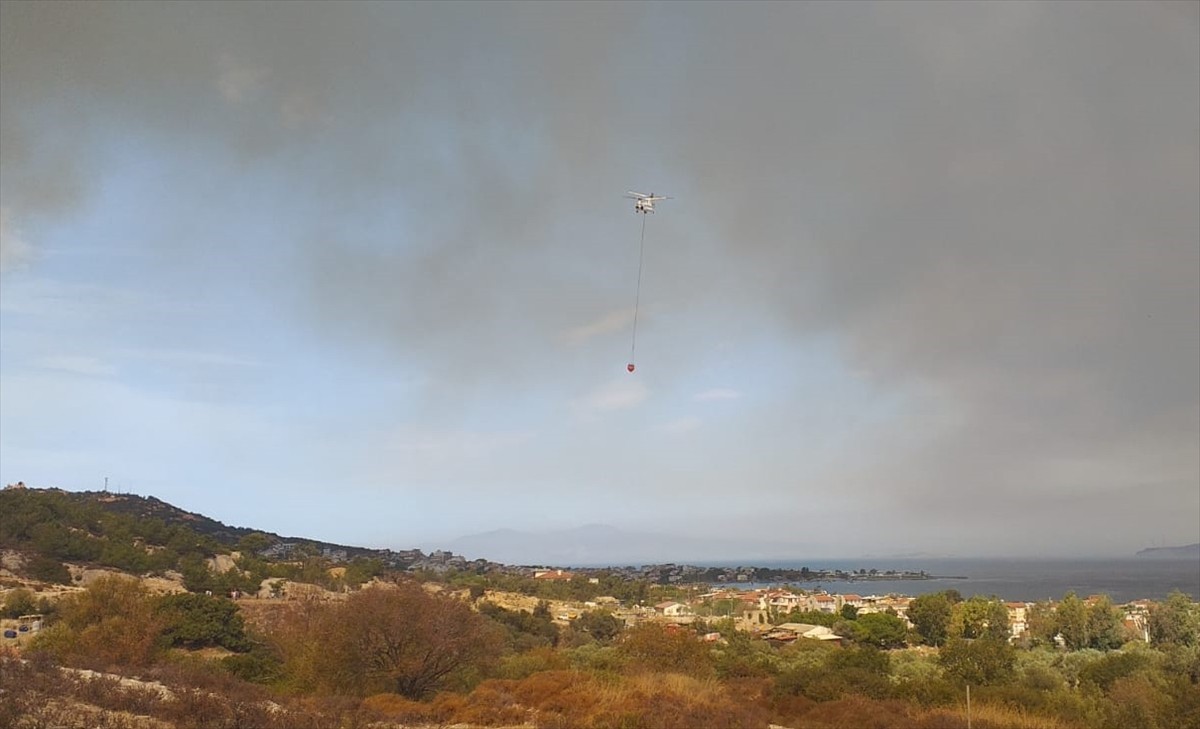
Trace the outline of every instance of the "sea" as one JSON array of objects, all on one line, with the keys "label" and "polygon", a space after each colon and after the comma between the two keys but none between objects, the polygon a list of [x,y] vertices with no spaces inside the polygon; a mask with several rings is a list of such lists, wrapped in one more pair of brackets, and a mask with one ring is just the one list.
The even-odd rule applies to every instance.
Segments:
[{"label": "sea", "polygon": [[[776,568],[855,571],[862,569],[924,571],[933,577],[922,580],[829,580],[795,583],[805,589],[822,588],[831,593],[870,595],[900,594],[913,596],[953,589],[963,596],[996,596],[1006,601],[1027,602],[1061,598],[1069,591],[1081,597],[1103,594],[1119,605],[1140,599],[1162,600],[1175,590],[1185,593],[1194,601],[1200,600],[1200,560],[1131,558],[1109,559],[1023,559],[907,558],[903,559],[863,558],[853,560],[765,561],[752,566]],[[718,567],[742,566],[729,563],[708,565]]]}]

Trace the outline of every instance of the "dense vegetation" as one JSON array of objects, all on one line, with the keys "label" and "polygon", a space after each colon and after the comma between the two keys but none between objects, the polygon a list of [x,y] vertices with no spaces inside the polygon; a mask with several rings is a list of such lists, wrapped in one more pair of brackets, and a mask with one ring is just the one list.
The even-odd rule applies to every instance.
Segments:
[{"label": "dense vegetation", "polygon": [[[974,727],[1098,727],[1102,729],[1200,727],[1200,608],[1178,593],[1151,612],[1151,641],[1127,640],[1117,648],[1092,648],[1089,628],[1074,647],[1063,644],[1063,630],[1097,623],[1079,617],[1071,594],[1051,608],[1041,635],[1022,647],[1009,644],[992,621],[1000,618],[995,601],[949,599],[944,631],[926,639],[915,629],[906,639],[917,645],[890,649],[877,648],[879,630],[889,636],[897,619],[885,613],[836,616],[839,631],[867,622],[849,647],[802,639],[778,648],[735,629],[730,619],[679,627],[650,621],[628,629],[603,610],[592,610],[565,626],[555,622],[545,601],[529,613],[482,602],[474,609],[464,594],[409,580],[359,590],[344,600],[259,601],[252,621],[229,599],[195,594],[153,596],[137,580],[107,577],[60,601],[55,622],[33,644],[41,667],[51,663],[184,681],[188,692],[220,683],[223,695],[272,698],[307,721],[352,722],[507,725],[529,722],[541,727],[764,727],[770,723],[796,728],[836,726],[965,727],[964,687],[972,686]],[[139,697],[166,716],[177,716],[168,699]],[[222,649],[219,660],[190,658],[185,649]],[[223,717],[233,709],[212,700],[204,705]],[[216,726],[194,717],[175,726]],[[8,674],[29,670],[0,662]],[[1098,635],[1109,635],[1103,620]]]},{"label": "dense vegetation", "polygon": [[162,519],[117,513],[103,508],[93,500],[77,498],[64,492],[14,489],[0,492],[0,548],[35,551],[41,563],[31,568],[34,573],[50,582],[66,582],[70,579],[61,562],[88,562],[134,573],[180,569],[192,564],[203,564],[204,559],[229,550],[214,539],[179,524],[168,525]]},{"label": "dense vegetation", "polygon": [[[272,562],[257,554],[279,538],[247,529],[227,527],[213,520],[185,513],[158,500],[141,497],[26,489],[0,490],[0,549],[16,550],[29,555],[24,571],[29,578],[52,584],[70,584],[71,578],[64,562],[92,564],[134,574],[162,574],[176,571],[189,591],[227,594],[235,590],[245,593],[257,592],[265,579],[276,578],[316,584],[329,589],[358,586],[385,570],[380,560],[359,556],[347,562],[337,576],[329,571],[334,562],[322,557],[316,543],[300,544],[288,562]],[[218,573],[206,561],[217,555],[227,555],[237,551],[236,569]]]},{"label": "dense vegetation", "polygon": [[[65,571],[64,560],[104,564],[139,573],[178,569],[190,593],[157,595],[134,577],[104,576],[53,601],[24,588],[6,591],[0,610],[7,618],[42,612],[48,625],[17,655],[0,650],[0,727],[270,727],[462,725],[603,728],[633,727],[829,729],[833,727],[965,728],[965,694],[971,688],[973,729],[1020,727],[1028,729],[1200,729],[1200,606],[1178,592],[1149,610],[1142,633],[1122,624],[1123,612],[1105,598],[1084,600],[1072,594],[1030,608],[1026,637],[1010,642],[1007,608],[997,598],[964,598],[952,591],[918,597],[907,607],[912,628],[897,614],[843,608],[840,613],[762,611],[758,627],[794,623],[826,626],[847,639],[845,646],[816,640],[768,641],[735,628],[735,600],[703,605],[691,625],[673,625],[591,605],[562,620],[562,606],[609,596],[628,606],[688,597],[690,589],[638,582],[603,573],[561,581],[468,570],[412,575],[390,573],[379,563],[361,558],[338,565],[304,550],[287,564],[261,558],[262,535],[247,533],[232,547],[182,525],[94,509],[87,504],[32,492],[4,501],[17,507],[0,513],[0,546],[22,548],[27,578],[44,559]],[[254,588],[270,577],[286,577],[342,590],[289,594],[289,599],[230,600],[225,590]],[[216,574],[205,560],[239,545],[245,550],[228,574]],[[523,595],[524,610],[500,605],[497,590]],[[83,668],[159,683],[124,683],[78,671]],[[351,589],[372,577],[381,578],[367,588]]]}]

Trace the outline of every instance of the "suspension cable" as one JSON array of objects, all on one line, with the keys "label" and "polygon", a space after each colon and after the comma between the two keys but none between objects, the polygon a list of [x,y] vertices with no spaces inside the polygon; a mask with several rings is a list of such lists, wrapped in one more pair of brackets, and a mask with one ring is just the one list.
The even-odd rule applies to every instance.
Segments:
[{"label": "suspension cable", "polygon": [[646,221],[646,213],[643,212],[643,224],[641,230],[641,236],[639,250],[639,263],[635,301],[635,305],[630,360],[630,368],[635,364],[636,341],[639,307],[640,307],[640,289],[644,258],[644,245]]}]

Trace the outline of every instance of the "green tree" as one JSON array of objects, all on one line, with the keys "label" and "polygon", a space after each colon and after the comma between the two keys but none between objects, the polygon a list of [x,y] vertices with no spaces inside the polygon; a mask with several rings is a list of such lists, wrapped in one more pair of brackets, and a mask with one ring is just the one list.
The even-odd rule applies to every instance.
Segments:
[{"label": "green tree", "polygon": [[55,584],[71,584],[70,572],[64,564],[51,557],[43,555],[36,555],[27,562],[25,569],[26,574],[32,579]]},{"label": "green tree", "polygon": [[1054,645],[1054,639],[1058,633],[1058,628],[1055,605],[1048,601],[1043,601],[1034,604],[1027,612],[1026,624],[1029,637],[1032,644],[1037,645]]},{"label": "green tree", "polygon": [[973,596],[969,599],[953,606],[949,631],[953,636],[969,639],[986,637],[997,640],[1007,640],[1009,633],[1008,614],[1006,606],[998,598],[992,597]]},{"label": "green tree", "polygon": [[955,637],[948,640],[939,653],[939,661],[947,675],[959,683],[973,685],[988,685],[1002,683],[1011,679],[1014,673],[1015,649],[1006,641],[993,638],[966,639]]},{"label": "green tree", "polygon": [[620,634],[624,627],[623,622],[607,611],[599,610],[593,610],[582,613],[574,622],[574,626],[579,630],[591,636],[596,640],[602,642],[607,642],[612,640]]},{"label": "green tree", "polygon": [[1200,644],[1200,605],[1196,605],[1181,591],[1175,590],[1168,597],[1166,601],[1152,606],[1148,621],[1148,630],[1152,644],[1159,645],[1192,646]]},{"label": "green tree", "polygon": [[837,688],[836,695],[858,694],[877,699],[887,698],[890,687],[890,674],[892,674],[892,660],[887,654],[869,645],[831,651],[823,664],[831,684],[828,688]]},{"label": "green tree", "polygon": [[1142,671],[1149,663],[1151,659],[1148,654],[1140,652],[1110,652],[1087,664],[1079,671],[1079,681],[1092,684],[1107,692],[1116,680]]},{"label": "green tree", "polygon": [[157,609],[166,622],[165,636],[170,644],[194,648],[210,646],[219,646],[235,651],[244,651],[250,649],[245,633],[243,620],[236,604],[227,598],[198,594],[184,593],[165,596],[159,599]]},{"label": "green tree", "polygon": [[150,567],[150,558],[145,549],[133,543],[130,537],[126,539],[112,538],[106,539],[96,560],[102,564],[113,567],[123,571],[140,574],[147,571]]},{"label": "green tree", "polygon": [[30,590],[22,588],[10,590],[5,598],[3,612],[4,617],[14,618],[36,613],[38,609],[34,595]]},{"label": "green tree", "polygon": [[795,609],[785,614],[778,617],[773,623],[777,624],[786,622],[801,623],[828,627],[832,627],[843,619],[841,615],[836,613],[828,613],[820,611],[810,611]]},{"label": "green tree", "polygon": [[1062,636],[1065,646],[1070,650],[1078,650],[1089,647],[1090,639],[1087,607],[1073,591],[1067,593],[1055,608],[1055,625],[1058,634]]},{"label": "green tree", "polygon": [[920,596],[911,600],[907,612],[907,617],[914,624],[914,628],[924,643],[934,646],[943,645],[948,637],[953,604],[945,591]]},{"label": "green tree", "polygon": [[858,641],[880,648],[899,648],[905,645],[908,632],[907,623],[899,617],[885,613],[869,613],[859,617],[855,622],[859,632]]},{"label": "green tree", "polygon": [[267,534],[260,532],[254,532],[244,536],[237,542],[237,550],[245,555],[256,555],[269,547],[275,540]]},{"label": "green tree", "polygon": [[[386,566],[380,559],[359,557],[353,559],[347,564],[344,579],[347,586],[356,588],[374,578],[385,574],[387,570]],[[485,586],[481,583],[472,583],[469,588],[474,599],[482,597],[485,591]]]},{"label": "green tree", "polygon": [[191,554],[180,559],[179,570],[183,577],[184,587],[191,592],[219,591],[220,589],[215,576],[202,557],[196,554]]},{"label": "green tree", "polygon": [[827,701],[850,695],[866,696],[877,699],[885,698],[891,690],[891,662],[888,654],[868,645],[862,645],[813,654],[813,658],[822,658],[819,664],[807,666],[798,665],[780,675],[780,689],[786,692],[798,691],[817,701]]},{"label": "green tree", "polygon": [[1087,607],[1087,619],[1088,645],[1099,650],[1106,650],[1120,647],[1124,642],[1124,629],[1122,623],[1122,615],[1119,609],[1113,605],[1111,599],[1106,596],[1102,596]]},{"label": "green tree", "polygon": [[851,621],[855,620],[858,616],[858,608],[849,604],[844,604],[841,609],[839,614],[843,619]]},{"label": "green tree", "polygon": [[531,613],[520,610],[509,610],[490,602],[484,602],[479,605],[479,612],[504,627],[508,635],[508,645],[514,652],[523,652],[536,648],[557,645],[559,637],[559,627],[553,623],[548,610],[544,611],[535,610]]}]

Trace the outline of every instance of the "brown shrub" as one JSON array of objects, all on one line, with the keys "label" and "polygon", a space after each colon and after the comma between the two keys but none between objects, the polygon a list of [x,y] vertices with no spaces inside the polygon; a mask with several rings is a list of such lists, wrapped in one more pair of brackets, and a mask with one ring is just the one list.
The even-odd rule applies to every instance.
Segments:
[{"label": "brown shrub", "polygon": [[411,700],[397,694],[385,693],[370,696],[364,699],[361,706],[364,711],[381,720],[404,722],[421,722],[434,721],[430,715],[431,704]]},{"label": "brown shrub", "polygon": [[429,593],[413,582],[393,587],[372,587],[353,594],[345,602],[331,605],[307,604],[282,614],[271,638],[284,660],[284,667],[294,690],[361,695],[390,691],[416,699],[427,697],[493,662],[502,647],[497,628],[460,601]]},{"label": "brown shrub", "polygon": [[491,725],[496,724],[525,724],[530,717],[530,710],[518,702],[512,691],[512,682],[492,680],[483,682],[468,695],[466,705],[455,716],[456,721],[469,724]]},{"label": "brown shrub", "polygon": [[891,700],[875,700],[865,696],[851,695],[839,699],[815,704],[802,718],[796,729],[891,729],[913,729],[916,725],[910,714],[911,706],[901,701]]},{"label": "brown shrub", "polygon": [[656,623],[646,623],[628,631],[619,648],[620,653],[628,658],[644,671],[682,673],[703,678],[715,675],[715,664],[710,647],[699,640],[694,632],[676,629]]},{"label": "brown shrub", "polygon": [[149,665],[160,652],[159,639],[165,627],[164,619],[155,611],[153,598],[142,584],[134,579],[113,575],[99,578],[83,592],[65,597],[59,602],[59,621],[37,637],[34,646],[53,652],[60,660],[75,665],[100,669]]},{"label": "brown shrub", "polygon": [[559,696],[582,683],[590,683],[594,680],[588,675],[574,671],[566,670],[556,670],[536,673],[520,681],[514,682],[513,692],[519,701],[529,706],[538,707],[546,706]]}]

